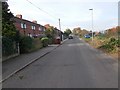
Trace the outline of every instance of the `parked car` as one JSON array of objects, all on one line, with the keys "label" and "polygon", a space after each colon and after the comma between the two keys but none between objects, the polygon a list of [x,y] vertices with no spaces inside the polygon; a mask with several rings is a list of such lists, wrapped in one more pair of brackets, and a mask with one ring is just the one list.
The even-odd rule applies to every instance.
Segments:
[{"label": "parked car", "polygon": [[90,38],[92,37],[88,34],[85,34],[84,37],[86,38]]},{"label": "parked car", "polygon": [[73,39],[73,36],[69,36],[69,39]]}]

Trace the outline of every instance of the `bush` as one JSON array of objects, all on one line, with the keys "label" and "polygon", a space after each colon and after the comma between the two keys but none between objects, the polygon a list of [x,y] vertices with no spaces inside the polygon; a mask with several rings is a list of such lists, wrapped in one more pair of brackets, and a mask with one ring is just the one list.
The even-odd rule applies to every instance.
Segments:
[{"label": "bush", "polygon": [[113,42],[117,40],[114,38],[110,38],[110,42]]},{"label": "bush", "polygon": [[7,37],[3,37],[2,40],[2,52],[3,56],[7,56],[13,54],[15,52],[14,47],[14,41],[11,39]]},{"label": "bush", "polygon": [[106,44],[99,47],[100,48],[101,48],[107,51],[108,52],[109,52],[113,51],[114,47],[113,46],[109,44]]},{"label": "bush", "polygon": [[43,45],[43,47],[47,47],[49,42],[49,39],[46,37],[45,37],[41,39],[41,41]]},{"label": "bush", "polygon": [[42,44],[40,39],[38,38],[34,38],[33,43],[34,44],[32,50],[31,48],[31,52],[42,48]]},{"label": "bush", "polygon": [[120,39],[118,39],[117,42],[117,47],[120,47]]},{"label": "bush", "polygon": [[119,47],[120,41],[119,43],[119,38],[118,40],[114,38],[109,38],[111,39],[107,42],[109,43],[106,43],[103,45],[98,48],[100,48],[104,49],[108,52],[112,52],[114,50],[118,47]]},{"label": "bush", "polygon": [[33,43],[33,39],[30,37],[26,36],[22,36],[20,39],[20,44],[19,42],[20,48],[20,53],[26,53],[30,51],[30,48],[31,50],[34,46]]}]

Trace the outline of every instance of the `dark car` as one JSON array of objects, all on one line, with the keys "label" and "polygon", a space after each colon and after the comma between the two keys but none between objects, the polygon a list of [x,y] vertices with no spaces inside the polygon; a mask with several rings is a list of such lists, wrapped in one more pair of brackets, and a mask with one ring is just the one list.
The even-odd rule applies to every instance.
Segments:
[{"label": "dark car", "polygon": [[69,39],[73,39],[73,36],[69,36]]}]

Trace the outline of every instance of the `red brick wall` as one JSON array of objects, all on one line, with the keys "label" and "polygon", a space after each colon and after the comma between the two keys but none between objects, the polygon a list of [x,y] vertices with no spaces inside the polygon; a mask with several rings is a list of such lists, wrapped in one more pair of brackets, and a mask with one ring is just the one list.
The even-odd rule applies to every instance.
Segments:
[{"label": "red brick wall", "polygon": [[[15,23],[14,23],[16,27],[17,31],[18,29],[19,31],[22,35],[26,35],[31,34],[32,36],[42,34],[40,33],[44,33],[43,32],[39,30],[40,25],[26,20],[17,18],[15,17],[14,19]],[[21,28],[21,23],[25,23],[26,25],[26,29]],[[35,30],[32,30],[31,26],[35,26]]]}]

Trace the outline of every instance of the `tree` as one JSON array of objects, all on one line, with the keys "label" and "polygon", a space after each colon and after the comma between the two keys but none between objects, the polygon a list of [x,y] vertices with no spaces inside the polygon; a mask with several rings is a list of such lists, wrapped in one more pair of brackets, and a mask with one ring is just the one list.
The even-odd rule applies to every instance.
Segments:
[{"label": "tree", "polygon": [[66,29],[64,32],[65,35],[68,36],[73,32],[69,29]]},{"label": "tree", "polygon": [[54,27],[49,25],[49,26],[46,27],[45,35],[47,36],[49,40],[49,44],[50,44],[54,43],[55,35],[56,35],[55,28]]},{"label": "tree", "polygon": [[75,28],[73,30],[73,34],[77,35],[81,35],[81,31],[82,31],[80,27]]},{"label": "tree", "polygon": [[8,38],[16,41],[17,37],[16,39],[17,35],[16,35],[18,32],[15,27],[13,23],[13,20],[12,20],[14,16],[10,11],[11,10],[7,8],[9,7],[7,3],[8,2],[2,2],[2,35],[3,37],[7,37]]},{"label": "tree", "polygon": [[118,35],[119,37],[120,35],[120,26],[118,26],[116,27]]},{"label": "tree", "polygon": [[84,36],[84,35],[90,33],[85,29],[84,28],[81,32],[81,35]]},{"label": "tree", "polygon": [[19,39],[19,34],[18,29],[17,31],[13,23],[13,21],[14,15],[9,11],[11,10],[7,8],[9,7],[7,3],[8,2],[2,2],[2,54],[3,56],[6,55],[4,56],[12,54],[17,51],[15,50],[18,49],[14,47],[16,46],[17,48],[17,44],[15,43],[18,43],[20,38]]},{"label": "tree", "polygon": [[46,28],[45,34],[48,38],[52,38],[54,34],[54,27],[53,26],[49,26],[49,28]]},{"label": "tree", "polygon": [[110,36],[118,37],[118,36],[120,33],[120,26],[116,26],[118,27],[111,28],[106,30],[105,33],[106,37],[112,37]]}]

